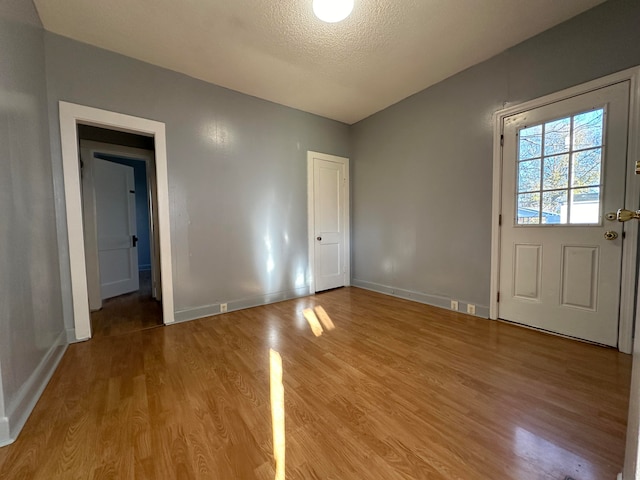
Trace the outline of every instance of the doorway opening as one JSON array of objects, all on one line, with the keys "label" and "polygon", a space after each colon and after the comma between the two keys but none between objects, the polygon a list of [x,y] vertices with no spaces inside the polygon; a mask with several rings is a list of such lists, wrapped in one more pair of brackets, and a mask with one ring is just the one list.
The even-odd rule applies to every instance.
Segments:
[{"label": "doorway opening", "polygon": [[161,325],[162,321],[158,248],[157,188],[155,177],[155,145],[152,137],[79,124],[77,128],[80,145],[80,162],[88,291],[91,316],[91,329],[94,336],[108,336],[128,333]]},{"label": "doorway opening", "polygon": [[[73,311],[74,333],[77,342],[91,338],[90,299],[93,307],[102,302],[103,298],[96,299],[96,273],[88,271],[90,265],[96,265],[97,254],[87,251],[85,244],[86,233],[91,237],[92,229],[85,229],[82,194],[85,187],[81,178],[80,158],[81,154],[80,131],[91,134],[95,127],[104,130],[100,141],[108,144],[108,136],[126,138],[122,134],[131,134],[138,139],[145,137],[153,143],[153,162],[148,162],[145,167],[150,180],[149,185],[155,189],[155,203],[151,203],[150,218],[154,218],[151,246],[155,249],[150,253],[151,263],[151,290],[155,284],[155,297],[161,301],[162,323],[169,324],[174,322],[174,317],[167,168],[165,125],[159,122],[60,101],[60,127],[64,180],[65,199]],[[96,152],[136,160],[145,160],[145,154],[137,155],[144,145],[128,147],[118,140],[115,152]],[[94,261],[87,261],[87,252]],[[89,244],[97,245],[97,239]],[[107,159],[106,163],[117,165]],[[96,159],[102,163],[105,159]],[[89,281],[95,282],[90,287]]]}]

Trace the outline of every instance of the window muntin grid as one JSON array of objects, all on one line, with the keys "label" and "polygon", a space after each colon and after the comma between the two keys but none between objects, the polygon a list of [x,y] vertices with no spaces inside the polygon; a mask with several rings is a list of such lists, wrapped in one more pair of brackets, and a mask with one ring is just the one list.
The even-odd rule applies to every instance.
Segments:
[{"label": "window muntin grid", "polygon": [[604,146],[604,108],[598,108],[536,125],[522,128],[518,133],[518,149],[516,199],[516,224],[522,226],[564,224],[600,224],[601,210],[602,174],[602,154]]}]

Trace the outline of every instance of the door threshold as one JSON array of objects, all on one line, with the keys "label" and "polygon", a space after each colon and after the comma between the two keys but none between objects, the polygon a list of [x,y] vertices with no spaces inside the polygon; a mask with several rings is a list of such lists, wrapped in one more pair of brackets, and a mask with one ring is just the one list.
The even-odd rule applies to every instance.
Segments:
[{"label": "door threshold", "polygon": [[617,350],[617,346],[612,346],[577,337],[572,336],[533,326],[525,324],[510,320],[498,318],[497,321],[508,324],[536,331],[550,335],[564,338],[596,346],[613,349]]}]

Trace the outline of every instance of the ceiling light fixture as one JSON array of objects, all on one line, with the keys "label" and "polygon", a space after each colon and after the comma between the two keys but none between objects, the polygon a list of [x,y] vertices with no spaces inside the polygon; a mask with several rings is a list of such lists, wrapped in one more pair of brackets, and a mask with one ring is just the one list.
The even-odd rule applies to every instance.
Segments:
[{"label": "ceiling light fixture", "polygon": [[328,23],[336,23],[342,21],[350,15],[354,7],[354,0],[313,0],[313,10],[316,16],[321,20]]}]

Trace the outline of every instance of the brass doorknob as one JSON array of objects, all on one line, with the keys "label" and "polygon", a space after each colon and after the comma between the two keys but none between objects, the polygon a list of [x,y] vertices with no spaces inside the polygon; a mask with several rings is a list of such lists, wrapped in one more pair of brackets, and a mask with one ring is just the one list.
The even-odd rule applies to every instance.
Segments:
[{"label": "brass doorknob", "polygon": [[618,209],[616,215],[618,221],[620,222],[624,222],[628,221],[632,219],[640,219],[640,210],[633,211],[624,209]]},{"label": "brass doorknob", "polygon": [[618,236],[617,232],[613,231],[606,231],[604,234],[604,238],[607,240],[615,240]]}]

